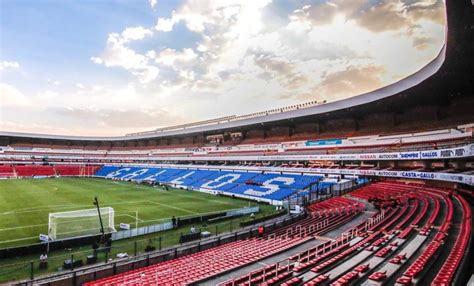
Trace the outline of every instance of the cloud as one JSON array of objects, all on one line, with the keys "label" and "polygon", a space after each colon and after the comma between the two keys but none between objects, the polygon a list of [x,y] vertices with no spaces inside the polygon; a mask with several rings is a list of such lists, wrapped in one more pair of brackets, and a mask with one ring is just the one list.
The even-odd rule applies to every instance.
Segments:
[{"label": "cloud", "polygon": [[[123,112],[133,109],[143,111],[143,107],[159,109],[167,107],[170,115],[185,114],[187,118],[203,119],[227,113],[246,113],[268,108],[294,104],[304,100],[322,99],[337,100],[372,90],[397,80],[418,69],[431,58],[441,44],[443,26],[437,23],[445,8],[436,0],[408,0],[346,1],[342,0],[320,1],[308,1],[310,5],[294,8],[297,4],[285,5],[281,2],[255,1],[183,0],[172,12],[157,19],[152,26],[129,27],[118,33],[109,33],[103,53],[90,59],[94,62],[105,67],[125,69],[132,77],[126,87],[115,88],[100,82],[91,82],[89,88],[75,88],[75,109],[98,110],[109,113],[103,106]],[[277,19],[269,17],[269,9],[282,16]],[[176,39],[170,45],[164,38]],[[102,116],[100,122],[110,125]]]},{"label": "cloud", "polygon": [[1,61],[0,64],[0,71],[11,68],[18,69],[16,68],[20,68],[20,64],[18,62],[14,61]]},{"label": "cloud", "polygon": [[91,59],[94,63],[104,65],[107,67],[121,67],[132,72],[131,73],[138,77],[141,83],[148,83],[156,79],[159,73],[159,69],[149,63],[149,58],[146,56],[138,53],[125,45],[128,42],[142,39],[146,36],[151,34],[151,31],[140,27],[126,28],[121,34],[113,33],[109,34],[105,50],[100,57],[91,57]]},{"label": "cloud", "polygon": [[382,86],[382,83],[380,79],[381,75],[385,72],[384,68],[380,66],[372,66],[358,67],[350,66],[345,70],[329,73],[324,73],[322,77],[322,81],[314,88],[312,93],[310,96],[314,99],[327,99],[331,101],[368,92],[376,89]]},{"label": "cloud", "polygon": [[413,45],[417,50],[423,50],[428,48],[431,44],[435,44],[436,42],[435,38],[427,37],[419,36],[421,37],[417,37],[413,38],[412,46]]},{"label": "cloud", "polygon": [[408,0],[382,0],[371,3],[359,0],[350,1],[340,0],[331,1],[312,5],[307,5],[293,11],[289,16],[290,20],[294,23],[300,23],[308,29],[312,26],[326,25],[332,23],[337,16],[343,16],[348,21],[353,21],[358,25],[367,29],[372,32],[377,33],[389,31],[396,31],[404,29],[410,30],[417,28],[418,22],[422,19],[431,21],[440,24],[444,24],[444,4],[443,0],[422,0],[418,1]]},{"label": "cloud", "polygon": [[239,62],[245,54],[252,36],[258,35],[262,28],[261,17],[261,11],[270,1],[205,1],[189,0],[184,3],[173,12],[169,18],[159,18],[155,30],[171,32],[177,23],[183,23],[189,31],[199,34],[201,39],[193,50],[194,55],[199,53],[198,61],[190,63],[197,78],[205,80],[212,80],[219,77],[219,73],[226,70],[234,70],[239,66]]},{"label": "cloud", "polygon": [[338,7],[335,3],[331,2],[326,2],[321,4],[313,5],[306,5],[299,9],[294,10],[292,14],[289,15],[290,20],[293,21],[307,22],[312,25],[322,25],[329,24],[338,13]]},{"label": "cloud", "polygon": [[0,101],[1,105],[0,105],[3,109],[5,107],[18,106],[23,106],[28,104],[29,100],[23,93],[13,86],[5,83],[0,83]]},{"label": "cloud", "polygon": [[124,30],[121,34],[123,42],[126,43],[126,42],[140,40],[148,36],[152,35],[152,31],[148,29],[146,29],[140,26],[136,27],[129,27]]},{"label": "cloud", "polygon": [[49,78],[48,77],[47,82],[52,84],[56,86],[58,86],[62,83],[61,82],[57,80],[53,80]]},{"label": "cloud", "polygon": [[58,93],[54,91],[47,90],[45,91],[39,92],[37,96],[38,96],[39,99],[44,100],[50,100],[55,98],[58,97],[59,94]]},{"label": "cloud", "polygon": [[157,5],[158,1],[156,0],[149,0],[149,5],[150,3],[151,8],[153,8]]},{"label": "cloud", "polygon": [[173,27],[178,21],[178,19],[174,18],[167,19],[163,18],[159,18],[155,27],[155,28],[157,31],[168,32],[172,31]]},{"label": "cloud", "polygon": [[193,50],[189,48],[185,48],[181,51],[177,51],[173,49],[168,48],[163,50],[157,55],[154,51],[150,51],[148,55],[155,60],[155,62],[163,65],[171,67],[177,64],[185,64],[192,61],[197,58],[197,54]]},{"label": "cloud", "polygon": [[413,21],[418,21],[422,19],[429,20],[438,24],[445,25],[445,4],[443,0],[425,0],[416,2],[404,0],[405,3],[407,14],[411,17]]},{"label": "cloud", "polygon": [[364,27],[373,32],[394,31],[398,30],[407,26],[410,24],[407,20],[403,13],[404,9],[402,2],[387,0],[360,12],[356,20],[358,24]]},{"label": "cloud", "polygon": [[289,88],[298,88],[308,82],[308,80],[305,76],[295,72],[296,65],[292,63],[288,62],[284,59],[270,56],[262,54],[254,56],[254,60],[256,65],[263,69],[271,78],[275,78],[283,85]]},{"label": "cloud", "polygon": [[173,115],[164,109],[152,109],[144,108],[129,110],[130,109],[125,110],[85,108],[71,108],[52,109],[51,111],[60,116],[64,116],[77,122],[85,119],[90,122],[104,127],[121,128],[157,128],[155,127],[177,124],[184,122],[183,118]]}]

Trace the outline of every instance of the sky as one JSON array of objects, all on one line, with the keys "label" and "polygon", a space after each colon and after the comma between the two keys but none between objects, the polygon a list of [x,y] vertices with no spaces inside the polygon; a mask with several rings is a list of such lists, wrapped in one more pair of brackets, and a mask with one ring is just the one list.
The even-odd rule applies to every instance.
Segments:
[{"label": "sky", "polygon": [[217,0],[0,0],[0,131],[10,131],[73,135],[122,135],[161,127],[231,115],[240,115],[312,101],[335,101],[371,91],[397,81],[419,70],[437,55],[444,42],[445,24],[445,5],[443,0],[251,0],[247,1]]}]

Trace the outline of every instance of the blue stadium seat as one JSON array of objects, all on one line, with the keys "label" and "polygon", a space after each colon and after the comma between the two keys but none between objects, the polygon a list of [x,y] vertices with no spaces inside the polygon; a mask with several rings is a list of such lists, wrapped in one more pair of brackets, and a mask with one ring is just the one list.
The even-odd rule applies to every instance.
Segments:
[{"label": "blue stadium seat", "polygon": [[318,188],[326,188],[335,183],[324,182],[320,181],[323,176],[269,173],[220,171],[214,170],[191,170],[171,168],[135,167],[117,167],[105,166],[98,171],[96,175],[101,177],[140,181],[154,181],[168,183],[177,186],[208,190],[262,199],[281,200],[306,188],[313,184],[318,183]]}]

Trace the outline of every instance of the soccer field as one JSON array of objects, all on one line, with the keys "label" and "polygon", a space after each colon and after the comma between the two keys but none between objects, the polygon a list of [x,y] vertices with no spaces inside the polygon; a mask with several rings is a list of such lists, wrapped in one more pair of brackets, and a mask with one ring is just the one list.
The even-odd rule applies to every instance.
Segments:
[{"label": "soccer field", "polygon": [[115,211],[115,224],[117,230],[120,223],[127,223],[135,225],[137,211],[139,226],[154,224],[169,220],[173,215],[177,217],[189,216],[249,206],[250,202],[242,200],[177,189],[171,189],[167,191],[157,188],[125,182],[93,178],[51,178],[42,179],[0,180],[0,248],[30,244],[38,242],[38,234],[48,234],[48,214],[54,212],[61,212],[94,208],[93,200],[96,195],[102,207],[113,207]]}]

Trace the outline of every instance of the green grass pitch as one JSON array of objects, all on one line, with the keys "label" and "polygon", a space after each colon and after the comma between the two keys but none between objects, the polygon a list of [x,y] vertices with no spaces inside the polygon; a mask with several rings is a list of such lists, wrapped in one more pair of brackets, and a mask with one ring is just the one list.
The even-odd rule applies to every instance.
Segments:
[{"label": "green grass pitch", "polygon": [[45,179],[0,180],[0,249],[10,247],[38,243],[38,237],[39,233],[48,234],[48,214],[54,212],[61,212],[94,208],[93,201],[94,197],[98,196],[101,206],[109,206],[114,208],[116,230],[120,223],[130,223],[133,227],[136,220],[134,215],[138,212],[139,226],[149,225],[159,223],[170,219],[173,215],[177,217],[189,216],[250,206],[248,201],[210,195],[198,192],[174,189],[167,191],[157,188],[125,182],[116,181],[94,178],[53,178]]}]

